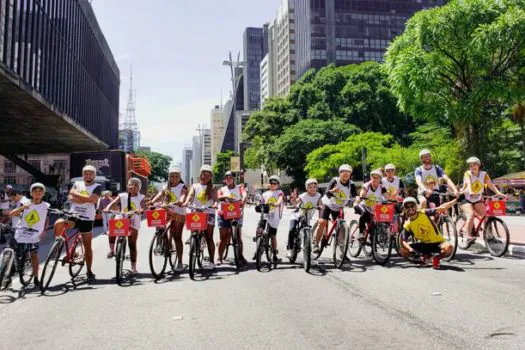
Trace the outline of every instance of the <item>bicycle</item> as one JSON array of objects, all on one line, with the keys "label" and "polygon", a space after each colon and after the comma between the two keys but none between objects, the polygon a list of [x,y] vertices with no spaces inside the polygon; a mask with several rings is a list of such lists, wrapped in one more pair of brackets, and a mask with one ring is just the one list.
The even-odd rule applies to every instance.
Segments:
[{"label": "bicycle", "polygon": [[[272,270],[272,268],[277,268],[277,262],[273,249],[271,245],[271,237],[269,233],[269,225],[266,218],[264,216],[269,214],[270,210],[270,206],[267,204],[261,204],[256,205],[255,209],[257,213],[260,213],[260,218],[257,226],[256,237],[255,236],[256,244],[256,252],[255,257],[257,270],[259,271],[263,270],[263,266],[264,264],[268,271]],[[263,254],[266,258],[266,262],[263,261]]]},{"label": "bicycle", "polygon": [[239,234],[239,220],[242,214],[241,205],[241,201],[228,201],[221,204],[221,210],[223,214],[225,220],[229,221],[231,225],[231,229],[230,240],[226,246],[222,256],[222,260],[225,260],[227,257],[229,246],[233,246],[234,261],[236,268],[237,273],[240,267]]},{"label": "bicycle", "polygon": [[204,251],[206,247],[206,239],[204,239],[207,231],[208,221],[208,214],[204,213],[204,211],[212,207],[199,207],[199,208],[190,206],[189,209],[193,212],[186,215],[186,223],[187,229],[191,231],[191,236],[189,258],[189,274],[191,279],[195,280],[196,271],[201,275],[203,275],[203,271]]},{"label": "bicycle", "polygon": [[[331,221],[332,226],[330,230],[328,230],[328,224],[326,227],[319,243],[319,251],[314,254],[314,260],[316,260],[321,256],[323,251],[326,246],[331,246],[332,240],[334,241],[333,250],[333,263],[336,268],[341,268],[346,258],[349,245],[349,227],[344,218],[344,212],[343,208],[339,208],[339,213],[337,218]],[[315,222],[312,228],[312,232],[316,233],[318,222]],[[353,201],[353,197],[349,199],[337,199],[343,202],[348,202]],[[339,248],[339,255],[337,249]]]},{"label": "bicycle", "polygon": [[[397,200],[384,200],[382,201],[377,201],[374,208],[373,218],[371,222],[366,224],[364,238],[358,240],[359,230],[359,225],[357,220],[352,220],[350,224],[350,255],[355,258],[359,256],[362,250],[368,258],[372,256],[375,262],[380,265],[384,265],[388,262],[390,258],[395,237],[393,233],[394,203],[397,203]],[[370,251],[365,250],[368,245],[370,247]],[[381,254],[380,250],[384,251]]]},{"label": "bicycle", "polygon": [[292,254],[289,260],[291,264],[295,262],[299,252],[301,251],[301,237],[302,239],[303,261],[303,267],[306,272],[309,272],[311,265],[311,260],[312,256],[311,252],[312,248],[311,244],[312,238],[312,230],[311,226],[308,222],[308,211],[318,209],[320,208],[312,208],[298,207],[295,212],[301,211],[301,215],[299,217],[297,221],[297,227],[295,231],[292,250]]},{"label": "bicycle", "polygon": [[[123,212],[119,211],[108,211],[116,217],[108,221],[109,229],[109,235],[112,236],[117,237],[116,242],[115,254],[116,268],[116,280],[118,285],[122,285],[123,277],[123,268],[125,257],[127,241],[127,238],[130,234],[130,219],[139,212],[135,211]],[[115,218],[119,216],[122,218]]]},{"label": "bicycle", "polygon": [[[18,272],[20,281],[23,287],[29,286],[33,278],[33,273],[31,253],[29,250],[31,244],[18,244],[15,240],[12,234],[9,246],[5,247],[0,255],[0,290],[6,289],[10,285],[11,277],[15,272]],[[37,233],[36,230],[29,228],[24,228],[29,232]],[[12,270],[13,266],[15,270]]]},{"label": "bicycle", "polygon": [[[14,230],[12,226],[8,224],[4,224],[0,223],[0,244],[3,244],[7,242],[8,241],[7,236],[13,237],[14,235]],[[0,214],[1,217],[1,213]]]},{"label": "bicycle", "polygon": [[[58,262],[64,247],[66,255],[61,260],[62,266],[69,263],[69,273],[72,280],[78,276],[84,265],[84,248],[81,234],[78,230],[69,236],[67,234],[67,224],[56,238],[45,261],[41,277],[41,292],[43,295],[48,288],[55,273]],[[86,220],[89,218],[74,212],[63,210],[53,209],[49,209],[49,214],[54,214],[61,218],[66,220],[66,222],[78,220]]]},{"label": "bicycle", "polygon": [[485,213],[482,217],[474,211],[474,219],[478,221],[477,225],[473,222],[473,229],[471,237],[475,239],[469,243],[466,231],[466,223],[467,219],[465,214],[461,213],[456,221],[456,226],[458,233],[458,247],[465,250],[477,239],[484,224],[483,233],[483,237],[485,245],[492,256],[499,257],[503,256],[507,252],[510,241],[510,232],[505,222],[496,216],[506,215],[505,202],[493,200],[503,197],[497,196],[483,196],[486,207]]},{"label": "bicycle", "polygon": [[[177,258],[176,249],[173,243],[170,230],[172,221],[170,220],[166,223],[166,210],[161,211],[152,211],[152,213],[145,212],[149,215],[157,216],[154,221],[158,223],[154,225],[149,225],[152,227],[157,227],[154,235],[152,238],[149,250],[149,263],[152,274],[156,280],[160,280],[164,276],[168,261],[172,270],[174,270],[178,262]],[[151,207],[153,208],[168,209],[173,209],[177,207],[176,205],[163,205]],[[154,260],[157,256],[161,265],[155,266]]]}]

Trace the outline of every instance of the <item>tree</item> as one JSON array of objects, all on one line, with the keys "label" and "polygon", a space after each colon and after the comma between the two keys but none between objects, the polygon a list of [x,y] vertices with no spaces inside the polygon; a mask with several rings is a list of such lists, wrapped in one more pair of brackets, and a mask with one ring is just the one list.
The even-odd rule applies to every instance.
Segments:
[{"label": "tree", "polygon": [[465,152],[471,154],[481,154],[486,144],[486,138],[491,128],[507,106],[516,104],[523,97],[525,56],[525,0],[453,0],[446,5],[416,13],[408,22],[404,33],[396,38],[389,47],[386,56],[386,68],[392,88],[401,109],[417,118],[453,125],[457,133],[465,139]]},{"label": "tree", "polygon": [[135,155],[146,158],[149,162],[152,169],[151,174],[148,179],[151,181],[160,182],[167,181],[168,177],[169,168],[172,161],[172,157],[157,152],[139,151]]},{"label": "tree", "polygon": [[218,184],[222,183],[224,175],[227,171],[231,170],[231,157],[238,155],[231,151],[226,151],[228,152],[218,153],[215,161],[212,168],[213,172],[213,183]]},{"label": "tree", "polygon": [[[515,123],[519,125],[521,133],[522,153],[523,160],[525,163],[525,105],[522,103],[518,103],[520,104],[515,105],[512,110],[512,118]],[[525,165],[524,168],[525,170]]]},{"label": "tree", "polygon": [[306,174],[304,170],[306,163],[306,157],[308,153],[321,146],[327,143],[337,143],[345,139],[350,135],[360,131],[358,128],[343,121],[339,120],[324,121],[320,120],[302,120],[286,129],[282,135],[278,138],[270,149],[270,156],[275,160],[276,166],[285,171],[288,175],[293,176],[296,183],[303,183],[306,179]]}]

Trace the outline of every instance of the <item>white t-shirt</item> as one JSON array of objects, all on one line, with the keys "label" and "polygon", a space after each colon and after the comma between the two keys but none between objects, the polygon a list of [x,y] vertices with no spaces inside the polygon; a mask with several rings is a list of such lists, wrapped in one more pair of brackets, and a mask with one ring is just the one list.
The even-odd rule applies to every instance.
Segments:
[{"label": "white t-shirt", "polygon": [[[308,193],[309,192],[304,192],[298,197],[301,202],[301,206],[306,209],[312,209],[317,207],[321,198],[321,194],[317,193],[316,192],[313,196]],[[308,210],[307,213],[307,222],[309,223],[315,213],[315,210]],[[296,220],[298,220],[301,215],[301,211],[297,212],[292,213],[292,218]]]},{"label": "white t-shirt", "polygon": [[[222,196],[228,196],[229,199],[233,201],[241,201],[242,199],[242,195],[244,194],[244,190],[242,189],[240,185],[235,185],[235,187],[231,189],[226,186],[221,187],[219,191],[219,195]],[[222,215],[222,211],[220,208],[217,214]]]},{"label": "white t-shirt", "polygon": [[[46,202],[42,202],[39,204],[33,204],[27,209],[23,211],[19,224],[16,229],[15,234],[15,240],[19,243],[38,243],[40,240],[40,234],[46,229],[45,225],[50,204]],[[33,232],[24,230],[24,228],[30,228],[37,231]]]},{"label": "white t-shirt", "polygon": [[[96,214],[96,203],[86,203],[82,204],[72,203],[71,208],[72,211],[87,217],[87,219],[82,219],[87,220],[94,221]],[[74,183],[72,188],[84,195],[90,196],[94,193],[100,196],[101,192],[101,188],[100,184],[94,183],[88,186],[87,187],[84,181],[78,181]]]},{"label": "white t-shirt", "polygon": [[[176,187],[170,187],[169,190],[168,199],[167,197],[168,204],[173,204],[180,200],[183,194],[183,190],[186,184],[182,183],[178,183]],[[169,210],[181,215],[185,215],[186,213],[186,208],[177,207]],[[167,185],[163,187],[163,191],[167,191],[168,189],[168,185]]]},{"label": "white t-shirt", "polygon": [[[141,210],[141,203],[145,196],[139,193],[137,196],[132,196],[130,202],[131,211],[137,210]],[[129,193],[120,193],[119,196],[120,200],[120,204],[123,212],[128,212],[128,199]],[[135,229],[139,229],[141,225],[141,215],[136,214],[131,217],[131,227]]]},{"label": "white t-shirt", "polygon": [[337,211],[348,204],[347,200],[351,198],[351,194],[352,182],[350,179],[348,186],[342,185],[339,178],[333,178],[336,180],[335,187],[341,191],[334,193],[330,199],[326,194],[322,197],[322,201],[325,206],[329,207],[332,211]]},{"label": "white t-shirt", "polygon": [[[206,191],[207,185],[202,185],[199,183],[195,183],[197,184],[192,185],[192,187],[194,191],[194,194],[191,205],[198,208],[208,207],[213,205],[213,198],[208,198]],[[215,209],[211,208],[204,211],[207,213],[210,214],[215,214]]]},{"label": "white t-shirt", "polygon": [[285,194],[280,190],[273,191],[269,190],[263,193],[263,199],[264,203],[269,205],[270,209],[268,214],[266,214],[266,218],[269,224],[273,228],[278,228],[282,213],[282,204],[279,208],[274,204],[278,202],[280,196]]},{"label": "white t-shirt", "polygon": [[[31,203],[31,200],[24,196],[22,196],[22,198],[18,201],[15,204],[15,209],[25,205]],[[13,216],[12,219],[12,227],[16,227],[19,223],[21,219],[21,216]]]},{"label": "white t-shirt", "polygon": [[0,194],[0,210],[9,210],[10,206],[10,200],[8,194],[5,192],[1,193]]}]

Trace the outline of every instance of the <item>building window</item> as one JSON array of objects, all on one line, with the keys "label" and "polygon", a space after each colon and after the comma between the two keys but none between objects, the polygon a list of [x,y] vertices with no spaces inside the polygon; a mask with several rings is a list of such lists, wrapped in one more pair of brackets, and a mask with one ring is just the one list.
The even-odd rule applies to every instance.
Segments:
[{"label": "building window", "polygon": [[8,184],[15,185],[16,183],[16,177],[6,177],[8,176],[4,177],[4,184]]},{"label": "building window", "polygon": [[16,167],[14,163],[8,160],[4,160],[4,173],[15,173],[16,171]]}]

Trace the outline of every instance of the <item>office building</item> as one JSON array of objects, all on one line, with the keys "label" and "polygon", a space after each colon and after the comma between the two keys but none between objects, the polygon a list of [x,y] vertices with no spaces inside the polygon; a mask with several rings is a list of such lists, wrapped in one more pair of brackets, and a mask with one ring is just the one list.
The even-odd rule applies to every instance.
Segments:
[{"label": "office building", "polygon": [[272,67],[269,65],[270,57],[270,53],[268,53],[263,59],[260,64],[260,78],[261,90],[260,94],[261,102],[261,108],[263,107],[266,99],[273,96],[272,80],[269,69]]},{"label": "office building", "polygon": [[206,129],[202,130],[202,139],[201,137],[202,146],[201,144],[202,150],[202,164],[211,165],[212,165],[212,133],[211,129]]},{"label": "office building", "polygon": [[254,28],[250,27],[245,30],[243,37],[243,53],[244,69],[243,73],[244,79],[244,110],[259,110],[261,106],[260,91],[260,64],[263,58],[268,53],[268,26],[267,24],[262,28]]},{"label": "office building", "polygon": [[225,125],[225,109],[218,105],[216,105],[211,111],[210,123],[211,127],[211,152],[212,164],[215,162],[217,154],[220,153],[221,149],[222,139],[224,135]]},{"label": "office building", "polygon": [[188,147],[183,148],[182,167],[182,178],[185,184],[189,185],[190,184],[191,176],[193,153],[192,149]]},{"label": "office building", "polygon": [[318,69],[333,63],[339,66],[368,61],[383,61],[385,51],[390,41],[404,31],[405,22],[416,12],[423,9],[443,4],[446,0],[294,0],[295,44],[295,55],[297,78],[301,77],[310,68]]}]

